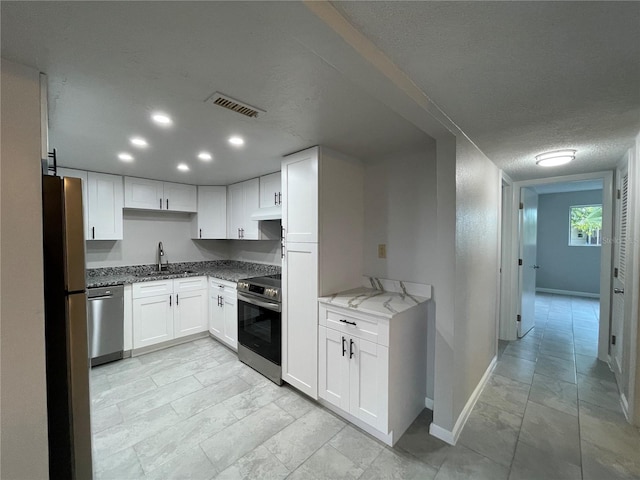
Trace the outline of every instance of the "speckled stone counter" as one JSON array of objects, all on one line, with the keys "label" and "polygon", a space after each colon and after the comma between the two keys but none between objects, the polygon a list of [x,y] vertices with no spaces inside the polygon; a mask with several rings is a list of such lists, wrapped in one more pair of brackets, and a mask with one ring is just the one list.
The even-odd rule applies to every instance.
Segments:
[{"label": "speckled stone counter", "polygon": [[321,303],[337,306],[375,315],[390,318],[396,315],[427,301],[431,299],[431,286],[414,283],[375,278],[376,277],[364,277],[363,282],[366,286],[356,288],[317,299]]},{"label": "speckled stone counter", "polygon": [[168,271],[161,274],[157,271],[157,265],[142,265],[88,269],[86,273],[87,288],[111,286],[168,279],[201,276],[209,276],[229,281],[236,282],[241,279],[281,273],[281,267],[276,265],[269,265],[246,262],[226,260],[218,261],[171,263]]}]

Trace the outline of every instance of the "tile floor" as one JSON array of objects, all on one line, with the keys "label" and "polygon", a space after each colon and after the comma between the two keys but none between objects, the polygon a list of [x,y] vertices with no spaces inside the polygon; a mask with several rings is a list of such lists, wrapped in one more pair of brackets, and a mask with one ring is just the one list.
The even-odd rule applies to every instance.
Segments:
[{"label": "tile floor", "polygon": [[597,337],[597,304],[591,300],[545,295],[538,299],[536,328],[520,341],[500,345],[501,357],[455,448],[427,435],[432,412],[425,410],[392,450],[286,386],[278,387],[238,361],[234,353],[208,338],[92,369],[92,416],[95,478],[120,480],[139,479],[343,479],[572,479],[640,478],[640,432],[626,423],[617,402],[615,381],[607,366],[594,360]]}]

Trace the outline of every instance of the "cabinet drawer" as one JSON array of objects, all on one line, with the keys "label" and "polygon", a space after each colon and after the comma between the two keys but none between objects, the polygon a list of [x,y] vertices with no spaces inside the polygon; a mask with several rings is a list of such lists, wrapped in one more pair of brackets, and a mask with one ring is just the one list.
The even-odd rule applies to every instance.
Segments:
[{"label": "cabinet drawer", "polygon": [[320,324],[332,329],[342,332],[352,336],[364,339],[377,344],[388,346],[389,340],[389,329],[388,322],[374,317],[345,311],[341,309],[332,308],[321,305],[320,310]]},{"label": "cabinet drawer", "polygon": [[190,291],[199,290],[203,290],[207,288],[207,277],[190,277],[186,278],[174,279],[174,293],[180,293]]},{"label": "cabinet drawer", "polygon": [[132,298],[142,298],[165,294],[169,295],[173,293],[173,280],[162,280],[158,281],[134,283],[132,287]]},{"label": "cabinet drawer", "polygon": [[227,289],[231,289],[235,291],[237,287],[237,283],[212,277],[209,277],[209,283],[210,289],[219,289],[223,292],[225,288]]}]

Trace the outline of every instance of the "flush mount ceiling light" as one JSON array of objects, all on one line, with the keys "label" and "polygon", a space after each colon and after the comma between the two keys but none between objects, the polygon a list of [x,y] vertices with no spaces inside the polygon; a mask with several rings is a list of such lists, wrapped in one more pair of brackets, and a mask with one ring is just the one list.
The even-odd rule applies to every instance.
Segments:
[{"label": "flush mount ceiling light", "polygon": [[152,114],[151,119],[157,124],[161,126],[169,126],[173,124],[172,120],[167,114],[159,112],[155,112],[157,113]]},{"label": "flush mount ceiling light", "polygon": [[118,154],[118,158],[122,161],[127,162],[132,162],[134,159],[134,157],[128,153],[124,152]]},{"label": "flush mount ceiling light", "polygon": [[179,163],[177,167],[178,170],[183,171],[185,172],[190,170],[189,166],[188,165],[184,163]]},{"label": "flush mount ceiling light", "polygon": [[203,151],[199,153],[197,157],[201,160],[206,161],[210,161],[212,160],[212,156],[210,153]]},{"label": "flush mount ceiling light", "polygon": [[235,146],[240,146],[244,145],[244,139],[241,137],[237,136],[233,136],[228,139],[229,143]]},{"label": "flush mount ceiling light", "polygon": [[547,167],[557,166],[569,163],[570,162],[575,159],[576,150],[568,149],[570,150],[561,150],[544,153],[536,156],[536,164],[540,166]]},{"label": "flush mount ceiling light", "polygon": [[134,137],[130,138],[130,143],[135,146],[141,148],[146,148],[148,145],[147,141],[144,138],[140,137]]}]

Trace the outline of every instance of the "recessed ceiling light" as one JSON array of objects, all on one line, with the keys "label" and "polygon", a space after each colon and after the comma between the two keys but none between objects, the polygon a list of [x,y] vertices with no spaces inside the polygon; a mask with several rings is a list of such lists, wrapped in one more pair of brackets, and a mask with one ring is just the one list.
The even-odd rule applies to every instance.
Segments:
[{"label": "recessed ceiling light", "polygon": [[536,156],[536,164],[540,166],[547,167],[557,166],[569,163],[570,162],[575,159],[576,150],[570,150],[561,150],[550,152],[544,153]]},{"label": "recessed ceiling light", "polygon": [[188,165],[184,163],[182,163],[177,166],[177,168],[178,170],[183,171],[189,171],[190,169]]},{"label": "recessed ceiling light", "polygon": [[148,146],[147,142],[144,138],[140,137],[131,137],[130,140],[131,144],[137,147],[144,148]]},{"label": "recessed ceiling light", "polygon": [[134,160],[134,157],[128,153],[124,152],[118,154],[118,158],[123,161],[128,162],[130,162]]},{"label": "recessed ceiling light", "polygon": [[244,145],[244,139],[241,137],[237,136],[233,136],[228,139],[229,143],[235,146],[240,146]]},{"label": "recessed ceiling light", "polygon": [[199,153],[198,156],[199,159],[204,161],[208,161],[212,160],[212,156],[210,153],[203,151]]},{"label": "recessed ceiling light", "polygon": [[164,126],[169,126],[173,123],[171,118],[167,115],[163,113],[159,112],[155,112],[157,113],[152,114],[152,120],[159,125]]}]

